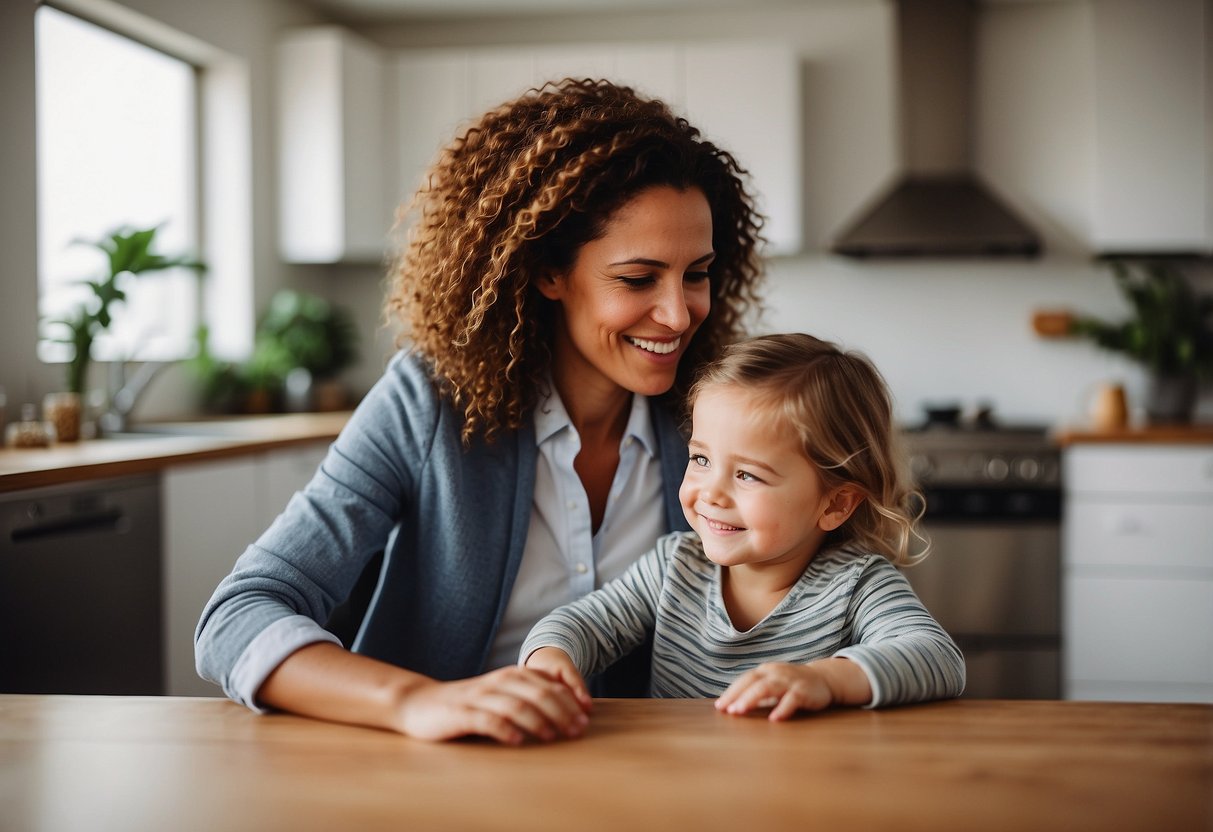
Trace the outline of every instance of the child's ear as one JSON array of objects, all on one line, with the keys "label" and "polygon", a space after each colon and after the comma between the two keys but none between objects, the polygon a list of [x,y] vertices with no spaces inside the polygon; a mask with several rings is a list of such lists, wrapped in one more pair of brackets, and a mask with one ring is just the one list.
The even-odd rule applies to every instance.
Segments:
[{"label": "child's ear", "polygon": [[842,525],[862,502],[865,498],[858,488],[850,484],[845,484],[838,487],[829,498],[826,507],[818,521],[818,525],[821,530],[827,532],[833,531]]},{"label": "child's ear", "polygon": [[560,300],[564,283],[562,275],[555,271],[550,269],[546,271],[534,281],[536,287],[543,296],[553,301]]}]

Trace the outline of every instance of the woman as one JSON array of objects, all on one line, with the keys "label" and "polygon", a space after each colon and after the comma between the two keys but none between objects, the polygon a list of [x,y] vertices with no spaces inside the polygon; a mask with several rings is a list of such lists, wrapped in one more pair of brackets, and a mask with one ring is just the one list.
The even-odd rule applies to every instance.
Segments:
[{"label": "woman", "polygon": [[[695,371],[739,335],[743,318],[756,302],[758,219],[734,160],[660,103],[606,82],[565,80],[490,111],[442,153],[414,201],[415,222],[395,271],[386,311],[404,322],[409,342],[359,407],[313,479],[265,534],[245,552],[206,606],[196,634],[198,671],[237,701],[337,721],[381,727],[432,740],[478,733],[508,743],[577,735],[586,721],[569,688],[542,673],[514,666],[523,637],[542,615],[619,574],[661,534],[686,527],[677,498],[687,447],[677,428],[679,400]],[[380,580],[352,653],[321,627],[377,551],[386,551]],[[619,695],[618,680],[602,680],[598,693]]]}]

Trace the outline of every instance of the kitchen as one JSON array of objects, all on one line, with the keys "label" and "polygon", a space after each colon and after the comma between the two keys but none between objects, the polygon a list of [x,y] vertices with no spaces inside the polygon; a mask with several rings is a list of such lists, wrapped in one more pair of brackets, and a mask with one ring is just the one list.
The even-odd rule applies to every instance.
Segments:
[{"label": "kitchen", "polygon": [[[364,390],[379,374],[391,335],[377,329],[383,268],[364,255],[323,264],[286,262],[280,254],[276,52],[281,35],[291,27],[344,22],[353,34],[391,56],[429,50],[515,49],[520,46],[684,42],[775,44],[796,56],[798,101],[779,126],[794,136],[802,173],[791,197],[800,214],[787,251],[770,259],[765,330],[803,330],[866,350],[889,380],[903,424],[921,423],[924,405],[957,403],[970,416],[986,404],[1004,424],[1083,427],[1097,387],[1110,382],[1123,383],[1134,421],[1141,421],[1147,378],[1136,365],[1082,342],[1040,339],[1031,329],[1032,314],[1041,308],[1067,308],[1116,319],[1126,311],[1106,268],[1091,263],[1092,254],[1131,250],[1208,254],[1213,247],[1208,76],[1208,4],[1179,2],[1171,25],[1183,32],[1194,9],[1205,30],[1196,60],[1207,76],[1179,86],[1182,103],[1163,110],[1178,121],[1150,129],[1151,155],[1135,162],[1180,168],[1179,179],[1196,189],[1147,204],[1114,196],[1118,183],[1132,180],[1133,170],[1108,168],[1106,110],[1099,111],[1102,8],[1118,6],[1117,0],[978,3],[971,133],[972,166],[1042,237],[1041,258],[846,258],[829,253],[834,238],[904,166],[897,114],[902,106],[895,67],[893,6],[884,2],[764,3],[710,8],[430,18],[405,21],[375,17],[354,2],[344,8],[283,2],[200,4],[154,0],[95,5],[80,0],[58,6],[134,18],[152,32],[168,28],[205,63],[207,56],[244,81],[248,143],[229,170],[248,170],[247,182],[214,186],[236,190],[236,216],[207,218],[212,234],[234,242],[225,255],[253,276],[249,307],[261,309],[279,287],[307,289],[350,306],[367,338],[362,361],[348,376],[353,387]],[[9,265],[0,317],[0,382],[9,392],[11,420],[15,399],[37,400],[57,386],[60,370],[36,359],[36,285],[36,255],[32,8],[8,4],[0,13],[5,71],[0,96],[8,116],[0,158],[6,221],[0,228]],[[190,417],[188,378],[169,370],[149,388],[135,416],[144,421]],[[1122,215],[1106,215],[1110,204],[1144,223],[1173,223],[1150,240],[1129,237]],[[1210,585],[1207,542],[1204,562],[1178,565],[1172,573]],[[1202,684],[1185,679],[1179,701],[1208,701],[1213,675]],[[1207,589],[1187,623],[1213,631]],[[1199,285],[1209,288],[1213,275],[1206,259],[1184,266]],[[1198,424],[1213,419],[1213,400],[1206,389],[1195,413]],[[1208,444],[1181,447],[1180,460],[1208,449]],[[1194,134],[1204,152],[1182,153]],[[1108,580],[1107,564],[1087,577]],[[224,223],[247,222],[226,235]],[[1182,241],[1167,233],[1182,225]]]}]

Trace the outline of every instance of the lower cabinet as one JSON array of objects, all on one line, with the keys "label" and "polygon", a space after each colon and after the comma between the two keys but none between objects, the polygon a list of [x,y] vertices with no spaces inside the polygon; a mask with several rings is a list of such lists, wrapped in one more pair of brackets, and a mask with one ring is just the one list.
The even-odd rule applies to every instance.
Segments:
[{"label": "lower cabinet", "polygon": [[0,494],[0,693],[119,695],[154,695],[163,693],[161,511],[159,477],[142,475],[67,483]]},{"label": "lower cabinet", "polygon": [[162,480],[162,504],[163,512],[165,693],[195,696],[221,695],[219,688],[197,677],[192,638],[203,608],[218,584],[231,570],[236,558],[267,528],[297,490],[306,485],[327,452],[328,443],[316,443],[228,459],[174,466],[165,470]]},{"label": "lower cabinet", "polygon": [[1078,445],[1066,451],[1064,539],[1063,615],[1065,696],[1071,699],[1213,702],[1213,448],[1197,445],[1107,445]]}]

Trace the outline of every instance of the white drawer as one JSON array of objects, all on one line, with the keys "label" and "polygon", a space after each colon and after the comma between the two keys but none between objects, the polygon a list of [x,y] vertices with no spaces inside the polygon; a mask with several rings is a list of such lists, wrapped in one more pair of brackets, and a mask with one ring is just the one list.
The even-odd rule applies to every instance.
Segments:
[{"label": "white drawer", "polygon": [[1070,680],[1141,682],[1165,684],[1213,684],[1213,581],[1136,580],[1096,577],[1069,577],[1065,583],[1063,613],[1065,679]]},{"label": "white drawer", "polygon": [[1213,496],[1213,446],[1189,445],[1142,446],[1122,445],[1077,446],[1067,449],[1064,455],[1064,481],[1067,492],[1188,494]]},{"label": "white drawer", "polygon": [[1077,495],[1069,498],[1065,505],[1063,525],[1063,558],[1067,565],[1199,568],[1213,570],[1213,504],[1141,503],[1109,502],[1104,498]]}]

